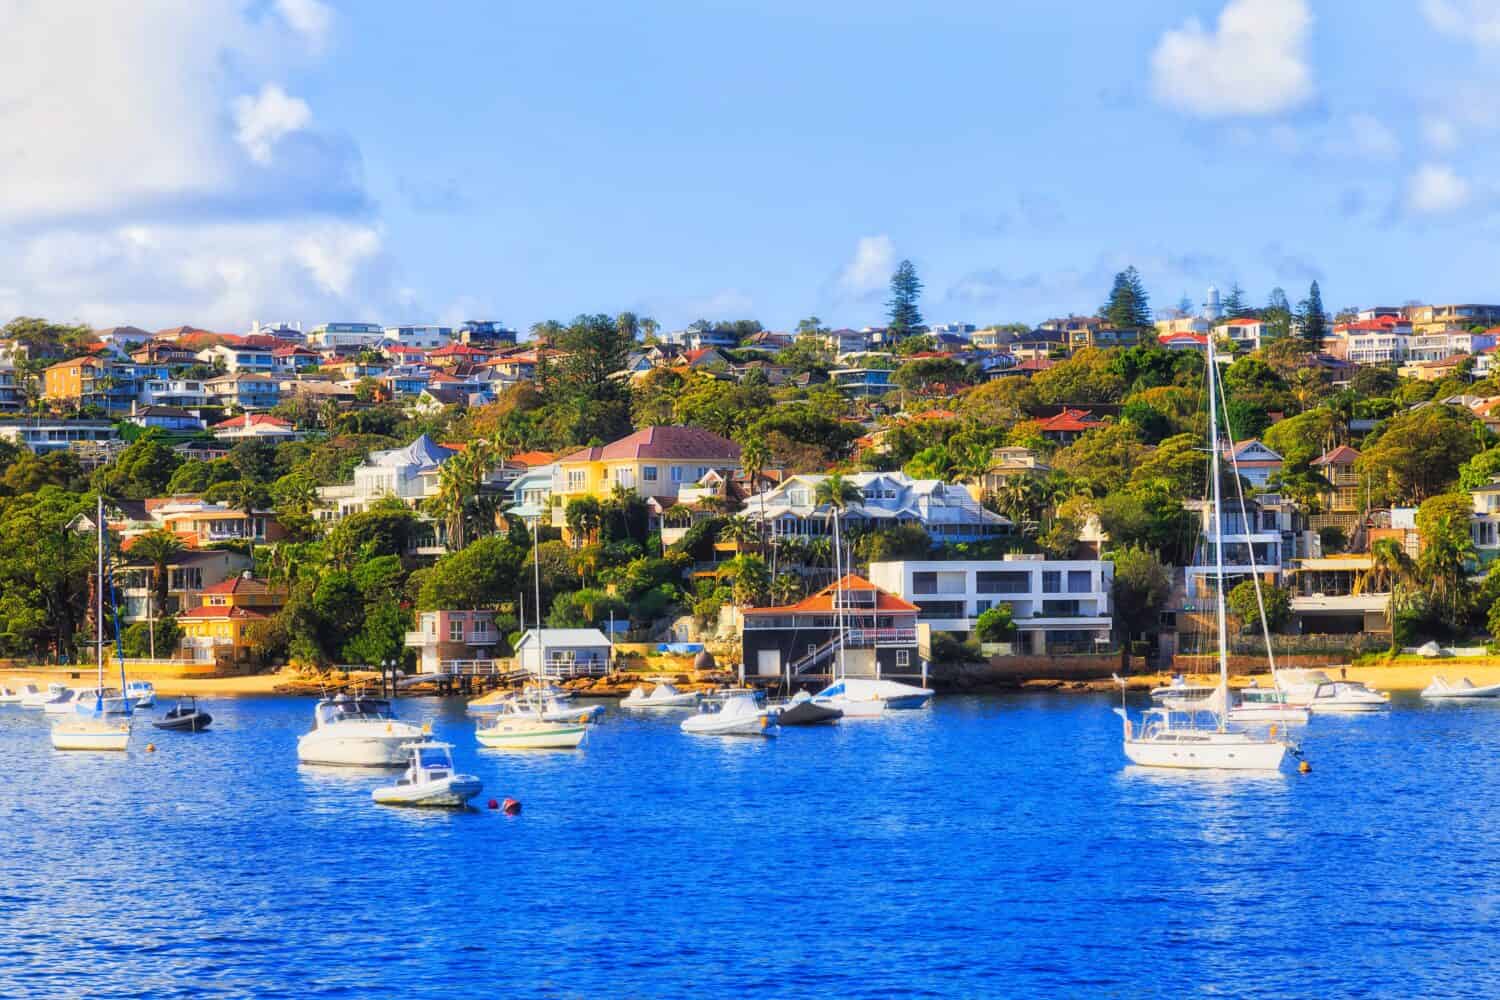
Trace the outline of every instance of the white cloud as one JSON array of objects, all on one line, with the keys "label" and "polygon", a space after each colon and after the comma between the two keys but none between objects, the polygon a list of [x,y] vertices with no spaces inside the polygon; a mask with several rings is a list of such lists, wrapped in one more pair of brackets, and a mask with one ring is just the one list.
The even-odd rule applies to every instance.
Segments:
[{"label": "white cloud", "polygon": [[1304,0],[1231,0],[1220,13],[1215,30],[1209,33],[1195,17],[1163,35],[1151,57],[1153,91],[1164,104],[1195,114],[1209,116],[1266,115],[1292,109],[1311,98],[1315,90],[1307,60],[1307,34],[1313,19]]},{"label": "white cloud", "polygon": [[1369,114],[1355,114],[1349,120],[1349,128],[1353,147],[1362,154],[1375,159],[1389,159],[1400,153],[1401,143],[1395,133],[1379,119]]},{"label": "white cloud", "polygon": [[276,0],[276,10],[290,27],[306,38],[311,46],[316,50],[322,48],[331,27],[333,17],[331,9],[319,0]]},{"label": "white cloud", "polygon": [[836,290],[840,296],[857,299],[868,298],[886,288],[897,265],[894,241],[887,235],[876,235],[861,238],[857,243],[853,257],[839,273],[835,281]]},{"label": "white cloud", "polygon": [[1500,3],[1495,0],[1422,0],[1422,11],[1428,22],[1439,32],[1450,36],[1484,45],[1500,45]]},{"label": "white cloud", "polygon": [[1457,174],[1447,165],[1429,163],[1422,166],[1413,174],[1409,182],[1407,204],[1413,212],[1426,215],[1439,215],[1453,212],[1467,204],[1471,194],[1471,188],[1468,182]]},{"label": "white cloud", "polygon": [[247,151],[253,160],[262,165],[268,165],[272,162],[274,146],[287,135],[307,128],[312,119],[311,109],[304,100],[288,95],[279,85],[264,84],[258,95],[237,97],[233,102],[234,116],[237,128],[236,139]]}]

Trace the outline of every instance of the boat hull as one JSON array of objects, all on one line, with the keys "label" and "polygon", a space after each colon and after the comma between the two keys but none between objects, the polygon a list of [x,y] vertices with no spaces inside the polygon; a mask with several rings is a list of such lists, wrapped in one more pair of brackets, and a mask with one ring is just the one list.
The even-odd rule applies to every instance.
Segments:
[{"label": "boat hull", "polygon": [[187,715],[164,718],[153,722],[153,726],[158,729],[169,731],[199,732],[207,729],[212,721],[212,716],[205,712],[197,712]]},{"label": "boat hull", "polygon": [[575,749],[585,740],[588,726],[580,724],[558,724],[532,721],[510,722],[502,720],[494,726],[476,730],[476,739],[484,746],[495,749],[523,750],[542,749]]},{"label": "boat hull", "polygon": [[346,735],[314,733],[303,736],[298,743],[298,758],[301,763],[331,766],[372,767],[390,767],[403,766],[408,758],[403,745],[422,738],[420,731],[404,726],[401,731],[385,735]]},{"label": "boat hull", "polygon": [[372,799],[377,804],[397,806],[434,808],[463,808],[482,791],[482,783],[478,778],[466,775],[459,775],[422,785],[400,785],[377,788],[372,793]]},{"label": "boat hull", "polygon": [[1207,734],[1203,737],[1171,740],[1127,739],[1124,744],[1125,754],[1132,763],[1146,767],[1194,770],[1279,771],[1287,753],[1286,744],[1276,741],[1260,741],[1241,737],[1237,734]]},{"label": "boat hull", "polygon": [[698,716],[693,719],[685,720],[682,726],[683,731],[695,735],[722,736],[776,737],[780,735],[780,727],[767,719],[749,721],[739,720],[730,723],[706,724],[689,727],[688,722],[697,722]]},{"label": "boat hull", "polygon": [[54,725],[51,736],[53,749],[73,751],[109,751],[118,752],[127,750],[131,732],[129,723],[104,723],[70,720]]},{"label": "boat hull", "polygon": [[1242,706],[1231,709],[1228,714],[1228,721],[1247,725],[1276,723],[1297,724],[1306,724],[1310,719],[1310,713],[1307,709],[1288,705],[1281,706]]},{"label": "boat hull", "polygon": [[805,700],[780,709],[777,718],[778,724],[782,726],[807,726],[834,723],[843,717],[843,712],[835,707],[818,704],[810,700]]},{"label": "boat hull", "polygon": [[695,693],[680,694],[660,699],[645,698],[632,700],[629,696],[621,700],[620,707],[630,709],[685,709],[697,707],[701,696]]},{"label": "boat hull", "polygon": [[1320,704],[1315,701],[1307,707],[1314,714],[1366,714],[1380,712],[1389,708],[1388,702],[1348,702],[1329,704]]}]

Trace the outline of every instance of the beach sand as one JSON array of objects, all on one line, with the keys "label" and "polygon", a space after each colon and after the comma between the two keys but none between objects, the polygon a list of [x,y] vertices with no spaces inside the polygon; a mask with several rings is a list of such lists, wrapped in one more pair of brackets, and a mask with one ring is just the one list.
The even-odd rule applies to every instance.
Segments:
[{"label": "beach sand", "polygon": [[[154,675],[149,672],[132,672],[128,679],[151,681],[159,699],[190,695],[200,697],[248,697],[284,694],[317,694],[317,679],[288,671],[277,674],[262,674],[199,678],[186,678]],[[28,683],[43,687],[54,682],[76,687],[92,686],[95,675],[92,671],[48,668],[0,670],[0,685],[12,688]],[[378,686],[377,674],[349,674],[349,683],[363,683],[372,690]],[[106,684],[118,685],[118,674],[106,671]],[[339,674],[337,684],[346,683]]]}]

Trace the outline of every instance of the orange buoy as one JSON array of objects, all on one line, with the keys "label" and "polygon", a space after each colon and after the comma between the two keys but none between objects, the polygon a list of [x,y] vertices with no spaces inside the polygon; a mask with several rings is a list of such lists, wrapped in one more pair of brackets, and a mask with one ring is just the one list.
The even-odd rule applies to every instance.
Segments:
[{"label": "orange buoy", "polygon": [[1298,769],[1299,773],[1305,774],[1310,773],[1311,769],[1310,763],[1304,760],[1299,763]]},{"label": "orange buoy", "polygon": [[520,814],[522,810],[522,804],[516,799],[507,797],[504,801],[503,806],[503,812],[508,816],[515,816]]},{"label": "orange buoy", "polygon": [[148,743],[146,746],[146,752],[151,753],[155,752],[156,748],[153,743]]}]

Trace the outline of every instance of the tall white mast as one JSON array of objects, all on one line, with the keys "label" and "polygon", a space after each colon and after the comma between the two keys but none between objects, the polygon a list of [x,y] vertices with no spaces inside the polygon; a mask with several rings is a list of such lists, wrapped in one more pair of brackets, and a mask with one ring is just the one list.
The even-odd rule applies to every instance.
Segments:
[{"label": "tall white mast", "polygon": [[96,700],[102,699],[104,668],[104,656],[103,649],[104,641],[103,620],[104,610],[103,587],[104,559],[104,511],[101,493],[97,498],[96,519],[96,653],[97,685]]},{"label": "tall white mast", "polygon": [[1216,388],[1216,364],[1213,338],[1210,334],[1207,346],[1210,471],[1212,492],[1215,571],[1216,608],[1220,675],[1219,697],[1223,701],[1218,714],[1218,727],[1221,732],[1226,728],[1228,705],[1228,692],[1226,603],[1224,589],[1223,534],[1220,488],[1220,457],[1217,432],[1218,406]]},{"label": "tall white mast", "polygon": [[533,523],[534,582],[535,592],[535,615],[537,635],[538,673],[536,693],[538,719],[543,715],[542,691],[545,681],[545,646],[543,638],[543,626],[540,614],[541,605],[540,598],[539,539],[540,515]]}]

